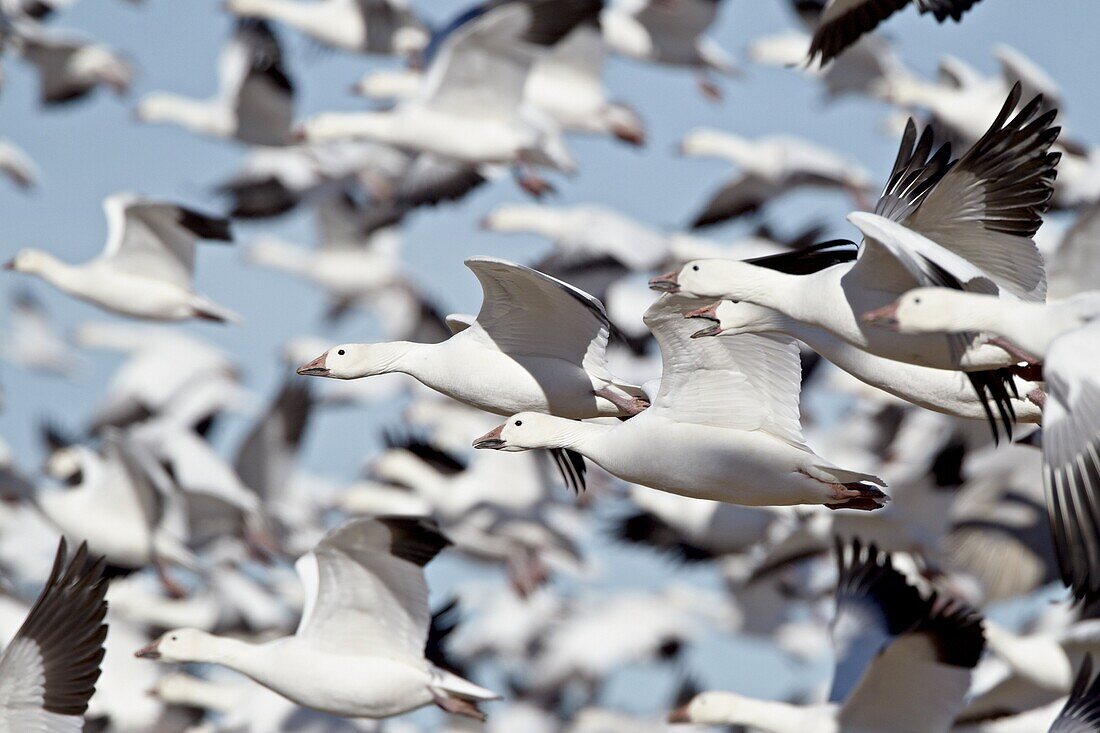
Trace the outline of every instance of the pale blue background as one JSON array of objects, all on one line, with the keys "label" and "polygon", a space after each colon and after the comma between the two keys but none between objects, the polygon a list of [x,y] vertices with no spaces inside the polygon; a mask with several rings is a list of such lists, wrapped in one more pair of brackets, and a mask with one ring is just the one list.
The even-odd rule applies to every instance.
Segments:
[{"label": "pale blue background", "polygon": [[[128,100],[99,92],[92,100],[59,110],[39,109],[33,76],[19,60],[4,59],[7,82],[0,94],[0,134],[24,147],[42,168],[42,186],[28,196],[0,182],[0,261],[25,246],[44,247],[73,262],[93,257],[106,237],[101,198],[126,189],[218,208],[210,188],[233,171],[244,150],[233,144],[200,139],[174,127],[141,125],[132,120],[133,103],[144,94],[157,88],[200,97],[214,93],[216,56],[232,24],[214,0],[150,0],[138,7],[115,0],[84,0],[53,23],[83,30],[130,55],[140,70]],[[728,96],[721,106],[705,102],[688,73],[614,60],[606,79],[615,96],[633,103],[648,121],[650,146],[641,152],[611,141],[579,139],[572,144],[581,171],[573,180],[558,179],[560,204],[596,200],[658,225],[675,227],[684,223],[725,175],[722,163],[678,160],[673,149],[682,134],[696,125],[718,126],[744,134],[795,133],[855,157],[880,179],[888,172],[898,142],[880,131],[887,107],[856,99],[825,106],[818,87],[791,71],[746,66],[744,79],[724,83]],[[1094,0],[984,0],[960,24],[940,26],[908,9],[885,26],[909,66],[931,74],[941,53],[952,53],[989,72],[996,68],[990,52],[997,41],[1017,46],[1063,84],[1068,122],[1080,139],[1100,143],[1096,49],[1100,47],[1100,5]],[[236,354],[253,389],[266,396],[285,374],[275,357],[280,344],[291,336],[320,332],[321,293],[284,276],[246,266],[239,250],[209,246],[199,252],[198,289],[246,316],[245,326],[183,325]],[[481,253],[527,261],[548,246],[537,239],[484,234],[476,222],[498,203],[523,199],[516,187],[506,179],[455,205],[413,215],[404,231],[404,255],[411,273],[450,310],[475,311],[480,297],[475,281],[460,263],[464,257]],[[72,384],[3,364],[0,379],[6,398],[0,430],[26,468],[40,461],[35,426],[45,416],[79,428],[118,361],[111,355],[91,354],[81,376]],[[290,70],[300,89],[299,115],[365,106],[346,90],[365,70],[393,63],[325,51],[285,31]],[[334,411],[319,416],[309,436],[305,461],[318,472],[348,479],[375,443],[376,427],[394,411]],[[791,672],[757,645],[723,640],[691,653],[691,665],[706,671],[707,681],[752,694],[779,695],[791,687]],[[714,35],[739,56],[751,39],[795,24],[782,0],[726,0]],[[773,208],[768,219],[783,232],[814,222],[828,223],[832,236],[854,236],[843,218],[850,205],[841,197],[798,195]],[[605,564],[614,570],[609,585],[655,585],[687,573],[648,558],[600,546]],[[42,285],[0,272],[0,303],[7,304],[16,287],[31,286],[66,329],[105,316]],[[264,229],[296,241],[312,241],[311,219],[303,212],[271,225],[237,225],[238,241],[246,243]],[[643,694],[654,675],[627,673],[610,688],[609,701],[635,708],[646,708],[654,696]],[[334,341],[370,339],[378,333],[369,320],[358,315],[324,336]],[[466,4],[449,0],[422,0],[416,3],[427,16],[439,22]],[[747,227],[742,223],[714,233],[730,239]],[[220,440],[234,446],[240,423]]]}]

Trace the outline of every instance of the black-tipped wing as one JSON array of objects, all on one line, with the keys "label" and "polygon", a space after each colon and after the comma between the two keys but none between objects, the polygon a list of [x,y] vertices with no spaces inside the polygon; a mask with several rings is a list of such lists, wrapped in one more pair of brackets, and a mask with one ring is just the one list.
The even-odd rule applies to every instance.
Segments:
[{"label": "black-tipped wing", "polygon": [[1095,733],[1100,730],[1100,675],[1093,677],[1093,660],[1091,655],[1086,654],[1079,671],[1069,698],[1050,729],[1050,733]]},{"label": "black-tipped wing", "polygon": [[691,229],[699,229],[725,222],[757,211],[771,199],[786,191],[785,187],[764,180],[755,176],[744,175],[729,182],[716,191],[694,218],[690,225]]},{"label": "black-tipped wing", "polygon": [[262,497],[269,499],[276,497],[285,485],[294,459],[308,425],[313,405],[313,399],[308,385],[302,380],[287,380],[270,407],[251,429],[238,450],[234,466],[244,484]]},{"label": "black-tipped wing", "polygon": [[427,464],[434,470],[446,476],[452,476],[466,470],[467,466],[466,461],[420,437],[410,433],[401,434],[396,431],[387,430],[384,434],[384,442],[389,449],[402,449],[408,451]]},{"label": "black-tipped wing", "polygon": [[67,557],[67,544],[62,539],[48,580],[22,627],[0,657],[0,728],[10,731],[80,732],[83,725],[83,717],[99,676],[107,630],[104,620],[107,608],[105,597],[108,584],[101,578],[105,560],[89,558],[86,544],[81,544],[71,559]]}]

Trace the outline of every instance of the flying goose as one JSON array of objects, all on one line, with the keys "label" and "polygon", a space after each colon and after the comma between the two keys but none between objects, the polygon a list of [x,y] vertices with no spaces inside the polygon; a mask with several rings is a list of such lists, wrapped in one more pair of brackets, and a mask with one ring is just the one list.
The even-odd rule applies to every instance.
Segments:
[{"label": "flying goose", "polygon": [[30,189],[37,185],[39,176],[37,165],[23,150],[7,139],[0,139],[0,172],[21,189]]},{"label": "flying goose", "polygon": [[[823,328],[852,345],[876,355],[934,368],[964,369],[982,399],[992,398],[1010,435],[1012,416],[1008,394],[1013,376],[1005,369],[1016,362],[1012,355],[974,334],[952,337],[939,335],[901,336],[860,321],[861,314],[887,304],[912,287],[938,285],[1033,301],[1043,299],[1046,285],[1042,259],[1031,237],[1040,226],[1059,155],[1047,152],[1059,129],[1050,127],[1055,112],[1040,113],[1042,98],[1035,98],[1013,117],[1022,92],[1017,84],[988,133],[956,162],[951,162],[949,145],[933,153],[932,131],[926,130],[918,142],[914,123],[907,127],[895,166],[874,213],[855,212],[847,217],[865,235],[857,260],[797,277],[745,263],[729,260],[697,260],[650,282],[653,288],[699,297],[748,301],[774,309],[804,323]],[[997,428],[990,407],[989,420]]]},{"label": "flying goose", "polygon": [[839,576],[836,592],[837,608],[831,631],[836,658],[834,677],[827,704],[799,705],[754,699],[728,692],[703,692],[670,716],[672,722],[746,725],[770,733],[827,733],[833,731],[891,731],[895,733],[923,733],[947,730],[962,708],[973,671],[985,646],[980,615],[958,602],[939,600],[934,593],[926,598],[896,569],[891,555],[855,540],[848,546],[837,545]]},{"label": "flying goose", "polygon": [[9,731],[49,731],[53,733],[78,733],[84,729],[84,716],[100,675],[107,627],[103,622],[107,611],[106,594],[107,584],[102,578],[105,560],[89,558],[87,545],[83,542],[72,557],[68,556],[66,540],[62,538],[48,579],[22,626],[0,655],[0,728]]},{"label": "flying goose", "polygon": [[663,366],[659,391],[647,411],[617,425],[587,423],[535,412],[520,412],[473,443],[475,448],[515,451],[541,448],[570,450],[582,454],[622,480],[685,496],[753,506],[824,504],[832,508],[879,509],[886,501],[881,478],[839,468],[814,453],[803,439],[799,415],[800,367],[797,346],[791,338],[747,334],[735,338],[691,340],[694,325],[682,315],[699,301],[669,294],[657,300],[645,314],[645,322],[660,344]]},{"label": "flying goose", "polygon": [[166,92],[152,92],[139,102],[135,111],[137,119],[144,122],[177,124],[195,133],[218,138],[233,139],[252,145],[279,146],[290,142],[290,131],[294,116],[294,86],[284,67],[282,50],[278,39],[265,21],[248,18],[238,21],[233,37],[223,49],[219,64],[219,92],[213,99],[198,100]]},{"label": "flying goose", "polygon": [[137,657],[175,663],[200,662],[221,665],[240,672],[303,707],[352,718],[386,718],[433,704],[449,712],[484,720],[477,702],[495,700],[498,696],[432,664],[424,657],[429,628],[428,589],[422,568],[450,543],[427,519],[389,516],[351,521],[325,535],[313,550],[299,559],[295,566],[307,593],[302,619],[294,635],[260,643],[251,643],[190,629],[172,630],[136,653]]},{"label": "flying goose", "polygon": [[128,91],[134,74],[131,64],[110,48],[74,34],[49,30],[35,23],[19,23],[9,36],[12,46],[21,57],[36,68],[39,84],[39,95],[43,105],[52,106],[85,98],[101,85],[109,86],[120,96]]},{"label": "flying goose", "polygon": [[[620,382],[607,369],[606,350],[611,328],[602,304],[586,293],[530,268],[493,258],[477,257],[464,262],[477,277],[483,289],[483,303],[475,322],[440,344],[402,342],[338,345],[297,370],[299,374],[346,379],[396,372],[409,374],[425,385],[470,406],[499,415],[531,410],[577,419],[604,416],[618,417],[638,414],[648,403],[639,387]],[[583,482],[577,457],[566,458],[560,451],[556,458],[575,488]]]},{"label": "flying goose", "polygon": [[105,198],[104,209],[108,223],[108,239],[103,253],[97,259],[78,265],[65,264],[46,251],[30,249],[20,251],[4,268],[38,276],[66,293],[109,311],[138,318],[165,321],[174,321],[196,318],[218,322],[239,320],[239,316],[195,292],[192,284],[196,242],[201,239],[229,242],[231,238],[228,222],[167,201],[147,198],[130,193],[118,193]]}]

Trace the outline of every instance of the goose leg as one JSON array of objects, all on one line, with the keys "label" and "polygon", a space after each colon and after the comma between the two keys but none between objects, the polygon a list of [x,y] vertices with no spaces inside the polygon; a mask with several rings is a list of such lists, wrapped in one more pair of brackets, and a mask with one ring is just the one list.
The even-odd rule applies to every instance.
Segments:
[{"label": "goose leg", "polygon": [[467,700],[451,696],[446,693],[435,688],[429,688],[434,703],[445,712],[482,721],[486,721],[486,716],[477,706],[474,702]]},{"label": "goose leg", "polygon": [[173,599],[182,599],[188,597],[188,591],[177,581],[173,578],[169,572],[166,564],[159,558],[155,558],[152,563],[157,576],[165,590]]},{"label": "goose leg", "polygon": [[649,401],[640,397],[632,397],[618,393],[610,387],[605,386],[594,391],[594,395],[607,400],[620,409],[624,415],[631,416],[638,414],[649,407]]},{"label": "goose leg", "polygon": [[826,503],[826,507],[833,510],[840,509],[854,509],[868,511],[873,511],[884,507],[888,498],[886,494],[878,488],[858,483],[845,483],[843,484],[833,484],[833,498],[837,500],[836,503]]},{"label": "goose leg", "polygon": [[698,87],[703,96],[710,101],[716,103],[722,102],[724,98],[724,91],[707,73],[703,72],[698,75],[697,80]]},{"label": "goose leg", "polygon": [[525,548],[517,554],[509,557],[507,564],[507,570],[510,583],[517,594],[522,598],[527,598],[550,578],[550,570],[535,551]]}]

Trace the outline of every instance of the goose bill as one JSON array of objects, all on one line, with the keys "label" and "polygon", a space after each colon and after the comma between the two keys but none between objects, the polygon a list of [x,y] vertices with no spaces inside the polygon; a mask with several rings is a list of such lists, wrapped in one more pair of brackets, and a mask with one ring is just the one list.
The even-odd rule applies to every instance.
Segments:
[{"label": "goose bill", "polygon": [[892,303],[880,308],[866,312],[861,316],[861,320],[866,323],[891,330],[898,330],[897,309],[897,305]]},{"label": "goose bill", "polygon": [[673,293],[679,292],[680,288],[678,281],[678,272],[673,271],[651,279],[649,282],[650,289],[658,291]]},{"label": "goose bill", "polygon": [[136,651],[134,655],[135,657],[139,658],[155,660],[160,659],[161,655],[158,649],[158,642],[153,642],[153,643]]},{"label": "goose bill", "polygon": [[15,270],[15,260],[11,259],[3,264],[2,269],[7,270]]},{"label": "goose bill", "polygon": [[690,311],[684,314],[685,318],[696,318],[714,321],[714,325],[703,328],[691,334],[691,338],[696,338],[716,336],[720,335],[723,331],[717,314],[718,302],[706,307]]},{"label": "goose bill", "polygon": [[668,722],[673,724],[682,723],[690,723],[691,721],[687,704],[671,712],[668,717]]},{"label": "goose bill", "polygon": [[329,370],[324,366],[327,352],[297,369],[297,374],[311,376],[329,376]]},{"label": "goose bill", "polygon": [[473,442],[474,449],[489,449],[498,450],[505,449],[507,444],[500,436],[505,425],[502,424]]}]

